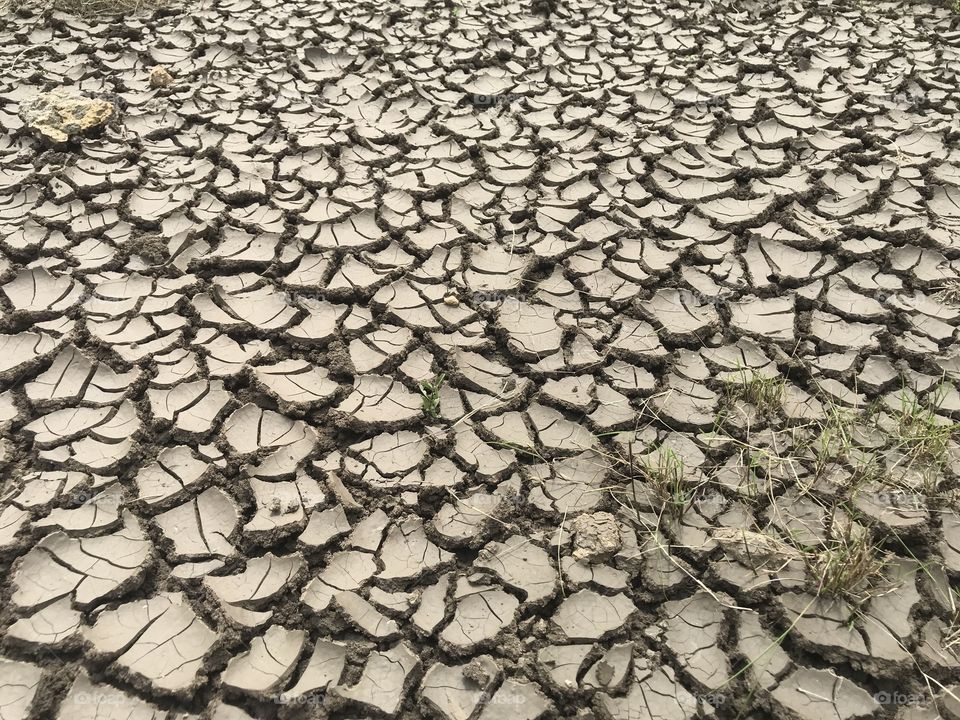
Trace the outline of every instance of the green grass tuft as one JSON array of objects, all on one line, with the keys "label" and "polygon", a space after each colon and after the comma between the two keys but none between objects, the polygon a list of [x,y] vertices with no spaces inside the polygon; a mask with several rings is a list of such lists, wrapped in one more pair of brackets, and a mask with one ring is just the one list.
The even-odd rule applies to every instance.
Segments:
[{"label": "green grass tuft", "polygon": [[433,419],[439,419],[440,415],[440,394],[446,379],[445,373],[440,373],[431,380],[421,382],[419,388],[423,399],[422,404],[423,411],[426,416]]}]

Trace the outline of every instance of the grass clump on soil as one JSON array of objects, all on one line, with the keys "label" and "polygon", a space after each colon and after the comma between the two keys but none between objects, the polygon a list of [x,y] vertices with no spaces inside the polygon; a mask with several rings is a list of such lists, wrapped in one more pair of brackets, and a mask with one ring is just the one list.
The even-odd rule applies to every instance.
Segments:
[{"label": "grass clump on soil", "polygon": [[926,403],[905,387],[895,396],[858,412],[832,403],[824,403],[825,420],[816,425],[817,432],[801,445],[808,453],[813,462],[813,479],[821,478],[831,466],[845,465],[851,469],[851,488],[855,489],[869,483],[921,492],[930,497],[935,496],[950,459],[951,448],[958,435],[960,426],[939,414],[946,393],[941,387],[928,394]]},{"label": "grass clump on soil", "polygon": [[885,580],[883,572],[888,560],[888,554],[882,548],[882,543],[874,541],[869,530],[852,522],[846,522],[841,529],[825,541],[823,547],[808,550],[802,554],[808,575],[815,583],[814,594],[820,597],[835,597],[847,600],[856,606],[860,606],[874,595],[877,587]]},{"label": "grass clump on soil", "polygon": [[725,381],[725,396],[728,403],[739,401],[753,405],[759,413],[766,414],[778,411],[783,404],[786,382],[783,377],[769,377],[754,371],[748,373],[744,370],[740,370],[739,377]]},{"label": "grass clump on soil", "polygon": [[634,453],[633,444],[628,442],[624,451],[609,457],[620,480],[624,482],[627,489],[624,500],[639,515],[641,508],[655,509],[663,520],[679,520],[692,503],[700,485],[691,483],[683,457],[671,448],[662,447],[655,453],[639,456]]},{"label": "grass clump on soil", "polygon": [[[949,305],[960,306],[960,281],[952,280],[939,287],[934,289],[938,291],[936,297],[942,302]],[[954,0],[953,9],[955,13],[960,14],[960,0]]]},{"label": "grass clump on soil", "polygon": [[895,434],[897,446],[911,462],[926,461],[941,467],[946,460],[950,440],[956,433],[957,428],[956,424],[944,421],[936,412],[942,404],[945,392],[941,386],[934,394],[932,405],[927,406],[920,402],[914,394],[904,391],[900,392],[900,408],[893,416],[896,423]]},{"label": "grass clump on soil", "polygon": [[682,516],[692,501],[695,490],[689,486],[685,478],[683,458],[671,449],[665,449],[658,453],[655,461],[644,461],[639,464],[639,469],[642,476],[647,482],[665,515],[675,518]]},{"label": "grass clump on soil", "polygon": [[12,12],[26,11],[40,13],[51,11],[61,12],[81,17],[90,18],[113,15],[126,15],[151,11],[172,4],[167,0],[0,0],[0,15]]},{"label": "grass clump on soil", "polygon": [[423,381],[418,385],[422,396],[422,408],[425,415],[432,419],[439,419],[440,415],[440,394],[446,379],[445,373],[440,373],[430,380]]}]

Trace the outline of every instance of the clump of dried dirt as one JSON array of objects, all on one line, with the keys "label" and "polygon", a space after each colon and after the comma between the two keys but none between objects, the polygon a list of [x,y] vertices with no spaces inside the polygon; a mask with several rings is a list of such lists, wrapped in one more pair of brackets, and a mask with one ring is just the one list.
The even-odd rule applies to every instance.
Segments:
[{"label": "clump of dried dirt", "polygon": [[40,93],[22,106],[20,115],[28,127],[49,141],[55,143],[64,143],[77,136],[88,134],[103,127],[114,117],[116,110],[112,102],[102,99],[87,97],[75,90],[62,88],[47,92]]},{"label": "clump of dried dirt", "polygon": [[605,512],[598,512],[581,515],[574,519],[572,526],[574,549],[573,554],[575,558],[591,562],[600,561],[610,557],[622,548],[622,540],[620,530],[616,519],[612,514]]}]

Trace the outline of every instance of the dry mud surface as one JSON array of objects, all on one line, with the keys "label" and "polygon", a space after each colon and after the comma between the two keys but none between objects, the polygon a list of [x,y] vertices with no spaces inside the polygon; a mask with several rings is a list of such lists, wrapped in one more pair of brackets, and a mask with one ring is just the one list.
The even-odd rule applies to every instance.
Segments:
[{"label": "dry mud surface", "polygon": [[[880,476],[853,488],[851,458],[838,453],[825,468],[803,442],[837,407],[895,409],[907,395],[945,424],[959,413],[956,292],[960,239],[957,22],[948,10],[921,3],[770,3],[766,10],[733,4],[562,2],[551,15],[520,2],[468,5],[236,1],[112,22],[9,14],[0,24],[0,427],[2,434],[0,717],[69,720],[304,717],[475,720],[558,718],[910,718],[956,717],[956,609],[951,588],[960,571],[960,518],[951,499],[960,455],[951,436],[931,472],[900,472],[893,492]],[[24,128],[19,109],[38,92],[67,84],[117,105],[102,135],[54,148]],[[887,558],[869,592],[824,594],[815,559],[835,542],[838,512],[865,529]],[[729,385],[748,372],[777,388],[772,402],[731,398]],[[672,463],[680,463],[681,502],[657,496]],[[937,491],[904,508],[909,483]],[[156,65],[173,77],[165,88],[150,85]],[[887,447],[867,431],[857,446]]]}]

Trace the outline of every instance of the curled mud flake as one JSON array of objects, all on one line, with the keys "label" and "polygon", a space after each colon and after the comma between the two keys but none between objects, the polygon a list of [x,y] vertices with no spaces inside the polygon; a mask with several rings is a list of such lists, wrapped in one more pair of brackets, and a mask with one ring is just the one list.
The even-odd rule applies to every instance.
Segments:
[{"label": "curled mud flake", "polygon": [[309,241],[313,248],[321,250],[334,250],[345,248],[354,251],[375,248],[384,238],[384,232],[377,226],[374,213],[370,211],[365,211],[338,222],[330,222],[303,226],[300,232],[302,238]]},{"label": "curled mud flake", "polygon": [[568,645],[551,645],[538,650],[536,658],[539,672],[560,691],[569,691],[580,688],[578,682],[584,662],[595,646],[591,644],[572,644]]},{"label": "curled mud flake", "polygon": [[338,685],[342,676],[346,661],[346,646],[340,643],[321,639],[316,642],[312,655],[300,675],[296,683],[280,695],[280,701],[284,703],[297,702],[308,693],[325,690],[329,687]]},{"label": "curled mud flake", "polygon": [[843,658],[852,658],[869,667],[874,674],[894,677],[903,672],[911,661],[911,655],[906,651],[898,638],[885,624],[872,614],[867,616],[860,622],[851,623],[849,619],[853,611],[849,604],[841,598],[814,598],[808,595],[790,592],[780,596],[779,601],[798,634],[801,643],[839,661]]},{"label": "curled mud flake", "polygon": [[546,716],[552,709],[552,703],[536,684],[525,680],[518,680],[511,678],[507,678],[486,702],[478,720],[495,720],[503,715],[506,708],[510,712],[510,717],[516,720],[537,720]]},{"label": "curled mud flake", "polygon": [[158,388],[169,389],[180,383],[184,383],[196,380],[200,372],[200,367],[195,353],[181,348],[174,348],[168,352],[160,353],[153,358],[156,364],[156,371],[149,384],[151,388]]},{"label": "curled mud flake", "polygon": [[555,318],[556,311],[546,306],[529,304],[519,301],[504,302],[498,314],[498,324],[508,336],[508,346],[518,357],[535,360],[546,354],[559,350],[563,333]]},{"label": "curled mud flake", "polygon": [[90,608],[136,584],[146,571],[152,545],[144,536],[136,519],[129,512],[123,512],[123,528],[112,534],[90,538],[72,538],[60,531],[46,536],[25,555],[13,576],[14,591],[11,600],[18,608],[31,609],[64,597],[70,597],[79,608]]},{"label": "curled mud flake", "polygon": [[388,377],[376,375],[362,375],[355,379],[353,392],[335,408],[337,413],[347,421],[363,428],[381,428],[408,423],[421,415],[423,402],[421,397],[408,389],[398,381]]},{"label": "curled mud flake", "polygon": [[794,296],[766,299],[751,296],[747,296],[730,304],[731,324],[734,328],[747,335],[779,341],[790,342],[794,341],[795,301]]},{"label": "curled mud flake", "polygon": [[218,576],[208,576],[203,579],[204,586],[215,596],[227,618],[241,625],[257,627],[272,617],[271,601],[284,592],[305,569],[306,563],[298,553],[279,557],[269,552],[264,556],[248,560],[245,570],[237,574]]},{"label": "curled mud flake", "polygon": [[396,639],[399,635],[399,627],[395,621],[383,615],[370,603],[355,593],[348,591],[342,591],[333,596],[333,601],[336,607],[350,624],[366,635],[378,641],[386,641]]},{"label": "curled mud flake", "polygon": [[68,408],[51,412],[27,425],[24,430],[32,435],[40,456],[60,461],[69,460],[91,471],[109,471],[114,468],[133,450],[135,443],[134,437],[140,427],[140,420],[134,405],[125,399],[118,407],[110,406],[99,408]]},{"label": "curled mud flake", "polygon": [[340,591],[360,589],[377,571],[377,566],[373,556],[369,553],[354,551],[342,551],[332,555],[318,575],[306,585],[301,596],[301,602],[316,612],[321,612],[327,609],[333,597]]},{"label": "curled mud flake", "polygon": [[587,375],[572,377],[565,377],[558,380],[551,379],[547,381],[541,389],[540,399],[548,403],[573,410],[587,411],[596,397],[596,385],[592,376]]},{"label": "curled mud flake", "polygon": [[107,405],[121,400],[130,390],[130,386],[139,379],[140,371],[136,369],[123,373],[117,373],[108,365],[98,362],[92,362],[73,345],[68,345],[58,354],[49,368],[24,387],[27,397],[36,408],[52,407],[58,404],[73,404],[82,402],[87,405]]},{"label": "curled mud flake", "polygon": [[40,267],[22,271],[13,279],[2,286],[3,292],[15,310],[36,316],[48,313],[63,313],[80,301],[84,294],[84,289],[81,283],[65,275],[54,276],[47,269]]},{"label": "curled mud flake", "polygon": [[454,594],[456,601],[456,608],[451,621],[439,636],[441,643],[452,652],[458,654],[468,653],[479,645],[493,640],[500,632],[513,623],[519,602],[514,596],[494,586],[472,584],[465,580],[460,580]]},{"label": "curled mud flake", "polygon": [[610,691],[623,686],[629,677],[633,665],[634,643],[629,642],[614,645],[595,663],[591,667],[583,678],[583,686],[591,687]]},{"label": "curled mud flake", "polygon": [[597,452],[588,451],[575,456],[547,464],[540,464],[524,468],[539,487],[535,486],[528,497],[529,502],[549,512],[560,515],[593,510],[602,501],[600,488],[604,487],[611,469],[609,461]]},{"label": "curled mud flake", "polygon": [[939,549],[945,565],[951,570],[960,570],[960,516],[954,511],[946,511],[942,517],[942,538],[939,544]]},{"label": "curled mud flake", "polygon": [[641,305],[643,312],[652,319],[660,330],[661,337],[671,343],[686,342],[709,336],[720,320],[715,307],[693,293],[688,291],[671,289],[662,289],[657,291],[651,299]]},{"label": "curled mud flake", "polygon": [[217,641],[218,635],[197,617],[182,593],[162,593],[144,602],[134,601],[99,615],[93,627],[84,630],[84,638],[91,643],[97,653],[114,658],[114,662],[138,676],[145,678],[153,687],[184,694],[198,684],[205,657]]},{"label": "curled mud flake", "polygon": [[553,617],[553,621],[570,641],[587,641],[598,640],[607,635],[619,631],[637,609],[632,601],[622,593],[611,596],[600,595],[591,590],[581,590],[567,597],[560,605]]},{"label": "curled mud flake", "polygon": [[712,594],[700,591],[687,600],[672,601],[662,606],[666,616],[665,643],[686,670],[697,682],[711,690],[717,690],[727,685],[731,674],[729,662],[724,652],[718,646],[722,631],[723,609]]},{"label": "curled mud flake", "polygon": [[737,634],[739,651],[747,663],[745,672],[747,679],[752,686],[758,686],[768,690],[773,688],[792,666],[789,656],[777,643],[775,638],[761,624],[759,613],[752,611],[739,611]]},{"label": "curled mud flake", "polygon": [[484,547],[474,565],[491,572],[505,584],[524,593],[527,602],[538,603],[552,596],[556,592],[558,576],[548,553],[525,536],[513,535],[503,543],[493,542]]},{"label": "curled mud flake", "polygon": [[429,457],[429,446],[420,433],[409,431],[400,431],[391,433],[383,433],[352,446],[351,450],[358,453],[363,463],[356,462],[351,458],[345,462],[346,469],[359,480],[374,486],[385,487],[419,485],[429,480],[430,475],[424,476],[419,469]]},{"label": "curled mud flake", "polygon": [[298,542],[307,548],[323,548],[337,538],[350,533],[351,527],[343,507],[339,504],[328,509],[311,513],[307,524],[303,531],[298,537]]},{"label": "curled mud flake", "polygon": [[454,556],[449,552],[438,547],[426,537],[421,519],[411,516],[390,528],[380,550],[379,556],[384,568],[376,575],[379,580],[404,580],[417,578],[426,572],[435,570],[451,562]]},{"label": "curled mud flake", "polygon": [[636,672],[638,680],[632,683],[626,695],[621,697],[613,697],[605,692],[598,695],[601,707],[613,720],[627,720],[634,717],[645,718],[674,718],[678,720],[690,720],[697,715],[698,707],[697,699],[681,684],[677,681],[671,668],[666,667],[652,671]]},{"label": "curled mud flake", "polygon": [[228,664],[222,675],[223,684],[227,687],[248,694],[263,697],[271,697],[279,691],[294,669],[303,648],[306,637],[305,630],[292,630],[273,624],[264,634],[254,637],[247,652],[233,658]]},{"label": "curled mud flake", "polygon": [[565,418],[563,414],[555,410],[535,403],[528,408],[527,415],[534,429],[541,444],[547,449],[568,454],[581,453],[596,446],[597,438],[581,425]]},{"label": "curled mud flake", "polygon": [[359,522],[343,545],[348,548],[353,548],[370,552],[376,552],[380,547],[383,541],[384,534],[390,522],[389,518],[383,510],[378,509]]},{"label": "curled mud flake", "polygon": [[316,431],[304,422],[291,419],[277,412],[262,409],[252,403],[248,403],[229,415],[223,426],[223,434],[230,447],[240,456],[257,456],[260,462],[246,466],[247,473],[262,479],[270,479],[293,475],[304,460],[313,452],[316,445]]},{"label": "curled mud flake", "polygon": [[952,627],[948,625],[940,618],[932,618],[920,630],[916,654],[927,665],[941,672],[953,672],[960,668],[960,660],[957,656],[949,638],[952,632]]},{"label": "curled mud flake", "polygon": [[41,608],[31,615],[19,619],[11,625],[8,631],[10,637],[29,646],[39,648],[55,648],[79,637],[81,626],[81,613],[73,608],[69,598],[65,597]]},{"label": "curled mud flake", "polygon": [[[492,396],[491,400],[504,400],[520,395],[529,381],[517,377],[511,368],[482,354],[456,348],[451,354],[459,372],[455,380],[457,385],[476,392],[481,392]],[[488,401],[485,407],[493,410],[497,407]]]},{"label": "curled mud flake", "polygon": [[193,499],[157,516],[155,521],[175,549],[170,558],[174,561],[209,559],[213,557],[226,558],[236,554],[236,549],[229,540],[236,528],[239,518],[238,509],[230,496],[219,488],[211,487]]},{"label": "curled mud flake", "polygon": [[442,574],[436,582],[428,586],[422,591],[419,604],[416,611],[411,617],[414,628],[422,635],[429,636],[433,634],[444,619],[447,613],[446,596],[450,585],[451,573]]},{"label": "curled mud flake", "polygon": [[112,720],[122,718],[134,718],[146,720],[161,720],[168,714],[155,706],[125,691],[106,684],[96,683],[91,680],[85,669],[81,669],[60,705],[58,720]]},{"label": "curled mud flake", "polygon": [[29,509],[40,509],[52,502],[74,506],[84,503],[110,482],[112,478],[89,475],[85,473],[68,471],[46,471],[28,474],[22,482],[17,493],[11,496],[11,501],[18,507]]},{"label": "curled mud flake", "polygon": [[307,514],[324,501],[325,497],[317,482],[305,474],[300,472],[295,482],[267,482],[254,478],[250,478],[249,485],[256,498],[257,513],[244,527],[245,535],[268,542],[273,535],[282,535],[305,528]]},{"label": "curled mud flake", "polygon": [[419,658],[405,642],[401,642],[388,650],[372,652],[368,658],[358,681],[353,686],[336,686],[330,692],[334,695],[376,712],[392,717],[397,713],[407,693],[412,676],[421,664]]},{"label": "curled mud flake", "polygon": [[253,369],[255,378],[269,393],[278,399],[298,408],[318,407],[323,405],[332,398],[339,388],[339,384],[329,378],[329,371],[322,367],[316,367],[305,361],[297,360],[286,360],[275,364],[258,366]]},{"label": "curled mud flake", "polygon": [[431,331],[440,331],[463,325],[476,317],[475,313],[465,305],[452,306],[444,303],[443,299],[448,294],[442,286],[409,281],[402,279],[378,290],[371,300],[373,307],[384,309],[389,317],[412,329],[421,329]]},{"label": "curled mud flake", "polygon": [[220,380],[209,381],[198,380],[177,385],[169,389],[149,389],[147,393],[154,416],[172,423],[176,429],[189,436],[202,436],[208,432],[231,398]]},{"label": "curled mud flake", "polygon": [[128,201],[128,206],[131,216],[144,225],[156,227],[157,221],[182,209],[187,202],[192,199],[194,194],[192,190],[186,187],[179,187],[171,192],[166,190],[152,190],[148,188],[139,188],[132,193]]},{"label": "curled mud flake", "polygon": [[876,324],[848,322],[833,314],[815,310],[812,315],[810,323],[810,335],[819,342],[824,351],[843,351],[850,348],[865,351],[875,351],[879,349],[879,344],[876,336],[883,331],[883,326]]},{"label": "curled mud flake", "polygon": [[765,214],[776,199],[772,194],[744,200],[739,200],[732,198],[723,198],[701,203],[697,206],[699,211],[711,219],[716,221],[722,225],[756,224]]},{"label": "curled mud flake", "polygon": [[187,446],[173,446],[162,450],[155,461],[143,467],[138,473],[135,479],[138,491],[138,499],[149,505],[159,504],[179,496],[186,490],[202,479],[211,467],[209,463],[198,457]]},{"label": "curled mud flake", "polygon": [[5,549],[17,544],[17,537],[21,530],[29,527],[32,517],[30,513],[13,505],[9,505],[0,512],[0,548]]},{"label": "curled mud flake", "polygon": [[475,546],[481,543],[484,535],[488,535],[490,526],[496,522],[504,501],[502,496],[495,493],[478,492],[458,499],[454,504],[448,503],[444,504],[433,519],[433,527],[442,539],[440,543],[447,547],[464,546]]},{"label": "curled mud flake", "polygon": [[929,521],[929,513],[926,508],[921,506],[921,498],[908,492],[890,493],[888,487],[877,483],[865,483],[853,497],[853,508],[882,525],[892,533],[905,533],[925,527]]},{"label": "curled mud flake", "polygon": [[[279,235],[273,232],[256,233],[234,228],[225,228],[223,240],[218,245],[201,256],[198,261],[221,269],[232,266],[247,267],[254,265],[266,267],[276,258]],[[241,174],[246,182],[239,181],[231,188],[225,190],[225,195],[247,197],[262,194],[258,179]],[[244,216],[243,219],[249,223],[255,216]],[[254,225],[253,230],[258,229],[259,225]]]},{"label": "curled mud flake", "polygon": [[123,493],[120,484],[116,483],[111,485],[105,490],[84,501],[79,507],[67,509],[63,508],[55,508],[45,517],[35,521],[32,527],[44,530],[60,529],[73,536],[97,535],[118,528],[121,523],[120,514],[124,504]]},{"label": "curled mud flake", "polygon": [[625,318],[617,334],[610,342],[611,351],[616,355],[627,361],[648,362],[664,358],[668,353],[659,340],[658,333],[648,323]]},{"label": "curled mud flake", "polygon": [[30,367],[33,363],[50,355],[64,343],[55,336],[41,332],[22,332],[17,334],[7,335],[0,335],[0,379],[6,379],[18,376],[25,368]]},{"label": "curled mud flake", "polygon": [[223,329],[239,329],[252,328],[265,332],[285,329],[292,325],[298,314],[298,310],[288,304],[286,295],[267,287],[248,289],[239,288],[235,290],[215,284],[213,292],[196,295],[191,301],[204,323]]},{"label": "curled mud flake", "polygon": [[500,668],[489,655],[482,655],[466,664],[449,666],[442,663],[435,663],[426,672],[420,686],[420,696],[431,711],[448,720],[472,717],[484,700],[490,697],[490,692],[500,672]]},{"label": "curled mud flake", "polygon": [[3,679],[0,683],[0,705],[4,719],[17,720],[24,720],[30,715],[31,707],[43,674],[43,670],[35,665],[0,657],[0,669]]},{"label": "curled mud flake", "polygon": [[366,335],[350,342],[349,351],[351,362],[356,372],[361,374],[379,372],[403,358],[413,343],[413,333],[407,328],[388,324],[384,324]]},{"label": "curled mud flake", "polygon": [[794,559],[798,559],[802,556],[794,547],[771,535],[734,527],[730,528],[725,527],[714,529],[711,534],[724,551],[746,566],[756,569],[766,567],[777,568]]},{"label": "curled mud flake", "polygon": [[191,346],[203,349],[207,368],[210,377],[228,377],[236,375],[244,370],[252,360],[271,352],[270,344],[266,341],[256,340],[241,344],[222,334],[219,334],[209,327],[199,330]]},{"label": "curled mud flake", "polygon": [[825,670],[818,670],[807,668],[800,668],[791,673],[771,692],[771,700],[780,711],[803,718],[812,718],[824,714],[844,720],[852,720],[856,718],[871,717],[881,708],[876,699],[852,681]]}]

